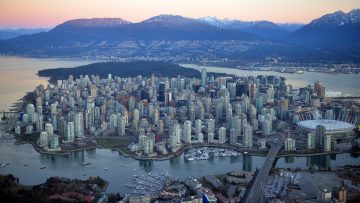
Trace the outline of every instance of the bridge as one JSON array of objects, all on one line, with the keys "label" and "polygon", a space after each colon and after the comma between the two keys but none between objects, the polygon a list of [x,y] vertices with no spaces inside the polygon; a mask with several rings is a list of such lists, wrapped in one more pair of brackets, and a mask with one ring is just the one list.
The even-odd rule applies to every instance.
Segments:
[{"label": "bridge", "polygon": [[273,165],[275,161],[276,156],[280,150],[282,146],[281,140],[277,142],[272,141],[268,143],[270,143],[271,147],[268,153],[265,161],[263,165],[255,179],[249,191],[245,202],[248,203],[260,203],[264,202],[264,187],[266,183],[266,180]]}]

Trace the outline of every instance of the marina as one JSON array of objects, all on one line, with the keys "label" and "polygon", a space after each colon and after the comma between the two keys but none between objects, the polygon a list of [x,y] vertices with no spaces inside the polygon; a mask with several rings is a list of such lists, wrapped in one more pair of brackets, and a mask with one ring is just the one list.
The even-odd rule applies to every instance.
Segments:
[{"label": "marina", "polygon": [[[247,171],[251,171],[262,166],[265,157],[247,155],[220,157],[213,157],[208,160],[187,161],[183,153],[177,157],[163,161],[141,161],[128,157],[124,156],[118,152],[105,149],[95,149],[72,153],[67,156],[46,155],[40,154],[29,144],[19,145],[9,142],[0,142],[0,152],[3,156],[1,158],[0,163],[9,163],[9,165],[0,169],[0,173],[5,175],[11,173],[18,177],[21,184],[30,185],[35,185],[45,181],[50,177],[55,176],[74,178],[95,176],[99,176],[110,182],[106,192],[120,192],[124,194],[134,190],[123,186],[135,179],[134,174],[139,176],[143,175],[148,177],[148,173],[170,173],[172,177],[183,180],[191,174],[196,178],[208,175],[221,174],[231,171],[242,170]],[[317,168],[334,168],[338,166],[351,165],[358,163],[358,158],[351,157],[350,154],[339,154],[335,155],[323,155],[311,157],[292,157],[291,162],[283,157],[278,160],[276,167],[281,168],[296,168],[307,169],[311,166]],[[85,167],[80,165],[85,162],[92,163]],[[41,165],[46,165],[46,169],[40,169]],[[28,171],[32,173],[32,176],[27,176]],[[110,168],[105,172],[104,167]],[[23,165],[28,163],[28,167]]]},{"label": "marina", "polygon": [[277,175],[269,177],[268,182],[265,188],[265,196],[268,200],[269,199],[283,198],[287,196],[289,188],[299,188],[299,184],[301,176],[301,174],[296,172],[285,171],[281,171],[279,175]]},{"label": "marina", "polygon": [[128,195],[132,196],[153,195],[158,194],[163,188],[166,184],[174,180],[169,174],[165,173],[147,173],[149,174],[138,175],[134,174],[132,179],[127,183],[123,186],[129,190]]},{"label": "marina", "polygon": [[360,4],[360,0],[339,1],[269,1],[263,0],[247,1],[184,1],[178,0],[163,2],[152,0],[98,2],[79,1],[39,2],[32,0],[25,3],[14,0],[1,4],[0,37],[0,202],[175,203],[278,203],[282,202],[331,203],[360,203],[360,37]]},{"label": "marina", "polygon": [[186,151],[184,156],[186,160],[190,161],[197,160],[208,160],[212,157],[235,157],[243,155],[241,153],[231,149],[218,148],[210,147],[200,147],[198,148],[193,148]]}]

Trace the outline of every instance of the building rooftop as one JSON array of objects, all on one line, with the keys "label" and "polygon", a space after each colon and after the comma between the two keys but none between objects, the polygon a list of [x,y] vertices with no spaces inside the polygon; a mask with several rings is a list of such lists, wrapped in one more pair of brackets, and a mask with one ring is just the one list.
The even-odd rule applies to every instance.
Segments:
[{"label": "building rooftop", "polygon": [[335,120],[330,120],[325,119],[321,120],[307,120],[296,123],[301,127],[310,130],[316,130],[316,126],[319,125],[320,125],[324,126],[326,131],[348,131],[352,130],[355,126],[353,124],[341,121]]}]

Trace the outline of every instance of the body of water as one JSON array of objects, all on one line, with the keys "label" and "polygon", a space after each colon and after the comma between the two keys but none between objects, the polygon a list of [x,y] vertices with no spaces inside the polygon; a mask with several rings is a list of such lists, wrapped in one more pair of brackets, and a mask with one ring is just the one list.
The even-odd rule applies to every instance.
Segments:
[{"label": "body of water", "polygon": [[[7,162],[11,164],[0,169],[0,174],[12,174],[20,178],[20,183],[27,185],[33,185],[43,183],[48,177],[55,176],[83,179],[93,176],[99,176],[110,182],[107,192],[127,192],[126,188],[122,187],[135,175],[150,173],[168,173],[175,178],[184,179],[189,176],[198,177],[220,174],[228,172],[241,170],[246,171],[251,171],[261,167],[266,157],[245,155],[234,157],[215,157],[209,160],[201,160],[187,161],[182,154],[175,158],[169,160],[157,161],[140,161],[129,157],[125,157],[119,152],[106,149],[99,149],[89,150],[73,153],[68,156],[46,155],[37,153],[30,144],[20,145],[15,145],[10,142],[5,142],[0,144],[0,163]],[[324,168],[342,166],[348,164],[358,164],[358,159],[352,157],[348,154],[339,154],[337,155],[325,155],[309,157],[285,157],[278,160],[276,167],[287,168],[298,168],[307,169],[311,166],[316,168],[320,167]],[[83,166],[80,165],[85,162],[89,162],[91,165]],[[48,166],[44,169],[39,168],[43,165]],[[109,170],[104,170],[105,166]]]},{"label": "body of water", "polygon": [[0,56],[0,111],[5,110],[7,111],[12,105],[24,96],[26,92],[33,91],[35,87],[41,84],[45,85],[49,84],[47,83],[48,78],[44,77],[39,77],[35,74],[37,74],[38,70],[50,68],[71,67],[88,64],[94,61],[79,60],[67,59],[46,59],[15,57]]},{"label": "body of water", "polygon": [[[96,61],[85,60],[65,59],[55,59],[53,58],[47,59],[16,57],[0,56],[0,111],[7,110],[16,102],[24,96],[26,92],[33,91],[36,86],[40,84],[48,84],[46,77],[39,77],[36,75],[38,70],[50,68],[71,67],[88,64]],[[358,86],[360,79],[360,74],[347,74],[333,75],[324,73],[310,72],[306,72],[303,74],[290,74],[267,71],[248,71],[229,68],[201,66],[190,64],[180,64],[185,67],[197,69],[199,70],[204,68],[209,72],[225,73],[245,76],[250,75],[275,75],[287,78],[287,83],[292,84],[295,88],[302,87],[315,82],[319,80],[326,88],[327,90],[336,91],[340,91],[346,94],[356,95],[360,95],[360,89]]]},{"label": "body of water", "polygon": [[183,66],[189,68],[193,68],[199,70],[205,68],[207,72],[224,73],[231,74],[239,76],[247,76],[268,75],[272,75],[284,77],[286,78],[286,83],[291,85],[295,88],[305,87],[309,84],[313,85],[316,81],[320,81],[327,91],[341,92],[346,95],[360,96],[360,87],[359,89],[360,81],[360,74],[333,74],[317,72],[304,72],[304,74],[296,74],[282,73],[271,71],[257,71],[241,70],[232,68],[208,66],[202,66],[191,64],[180,64]]},{"label": "body of water", "polygon": [[[0,146],[0,163],[10,162],[10,165],[0,169],[0,174],[12,174],[20,178],[20,183],[27,185],[33,185],[41,183],[51,176],[60,176],[72,178],[86,178],[90,176],[99,176],[110,182],[108,192],[127,192],[122,186],[136,174],[143,174],[151,172],[168,173],[173,176],[182,179],[189,176],[199,177],[207,175],[213,175],[238,170],[250,171],[261,167],[266,157],[245,155],[237,157],[218,157],[208,160],[185,161],[183,154],[173,159],[161,161],[139,161],[129,157],[125,157],[117,151],[102,149],[88,150],[74,153],[68,156],[43,155],[35,151],[30,144],[18,145],[4,141]],[[0,110],[8,108],[15,102],[24,96],[26,92],[34,90],[37,85],[42,84],[46,85],[48,78],[41,78],[36,75],[38,70],[47,68],[70,67],[88,64],[93,61],[62,59],[41,59],[10,57],[0,57]],[[245,71],[227,68],[205,67],[210,72],[217,72],[241,75],[245,75],[271,74],[286,77],[288,83],[296,87],[301,87],[319,80],[330,90],[359,95],[360,91],[358,87],[359,75],[330,75],[322,73],[288,74],[284,74],[273,72],[267,72]],[[280,158],[275,166],[286,168],[301,168],[306,169],[310,166],[326,168],[340,166],[347,164],[358,164],[358,159],[352,158],[348,153],[338,155],[329,155],[310,157],[294,157]],[[194,65],[185,66],[199,69],[204,68]],[[91,162],[86,166],[80,166],[85,162]],[[47,165],[46,169],[39,169],[43,165]]]}]

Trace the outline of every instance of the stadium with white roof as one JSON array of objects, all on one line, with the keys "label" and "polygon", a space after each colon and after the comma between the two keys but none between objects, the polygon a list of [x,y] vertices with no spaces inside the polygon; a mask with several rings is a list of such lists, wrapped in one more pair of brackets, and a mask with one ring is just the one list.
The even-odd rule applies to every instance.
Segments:
[{"label": "stadium with white roof", "polygon": [[337,120],[318,119],[316,120],[306,120],[298,122],[297,125],[302,129],[309,132],[316,131],[316,127],[319,125],[321,125],[325,127],[325,129],[326,133],[333,134],[344,134],[349,135],[347,134],[352,134],[353,130],[355,127],[354,125],[350,123]]}]

